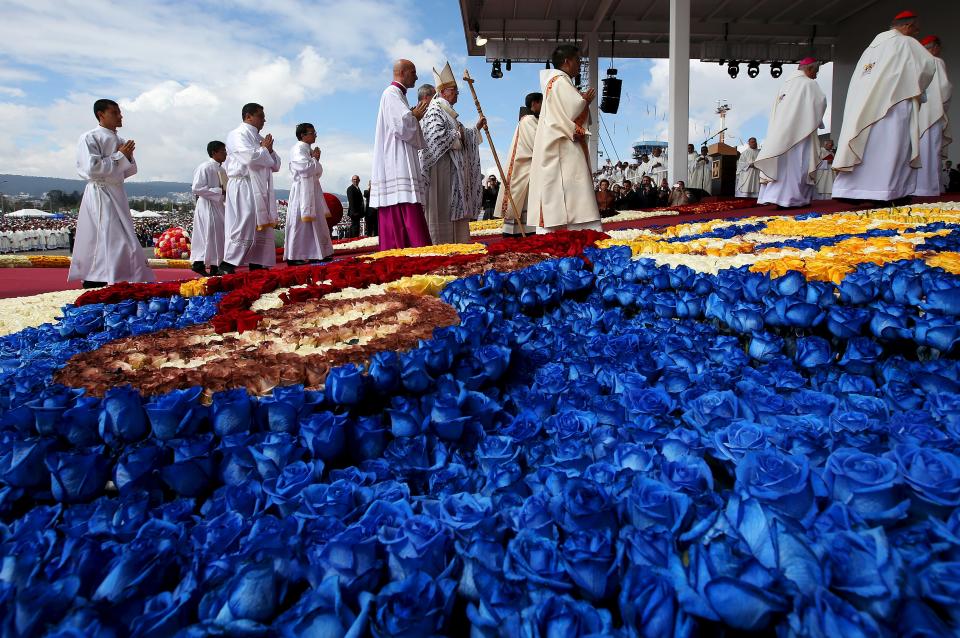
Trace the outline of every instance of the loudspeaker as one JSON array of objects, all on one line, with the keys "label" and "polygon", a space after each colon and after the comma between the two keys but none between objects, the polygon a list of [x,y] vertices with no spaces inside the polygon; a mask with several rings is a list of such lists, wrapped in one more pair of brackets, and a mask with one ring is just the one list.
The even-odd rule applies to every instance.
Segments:
[{"label": "loudspeaker", "polygon": [[599,107],[600,111],[610,114],[616,114],[618,110],[620,102],[622,84],[622,80],[611,75],[602,80],[602,99]]}]

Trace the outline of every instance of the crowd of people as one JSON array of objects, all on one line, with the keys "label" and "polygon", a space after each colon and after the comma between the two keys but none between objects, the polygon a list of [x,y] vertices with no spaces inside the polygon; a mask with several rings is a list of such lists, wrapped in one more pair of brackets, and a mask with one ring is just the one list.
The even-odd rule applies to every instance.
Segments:
[{"label": "crowd of people", "polygon": [[4,216],[0,222],[0,254],[5,254],[44,250],[66,249],[71,248],[75,221],[70,219],[45,219],[23,218]]},{"label": "crowd of people", "polygon": [[[412,107],[406,95],[418,80],[415,64],[402,58],[394,64],[392,81],[382,94],[377,118],[371,178],[363,191],[356,175],[348,189],[347,235],[377,234],[381,250],[470,241],[469,221],[479,216],[504,218],[504,234],[601,228],[600,219],[621,210],[683,205],[712,194],[714,175],[708,149],[688,146],[687,173],[670,186],[666,153],[657,147],[633,164],[609,164],[592,174],[586,146],[586,129],[595,90],[581,92],[573,82],[580,69],[580,52],[575,45],[560,44],[551,57],[552,68],[541,71],[539,92],[527,94],[506,159],[502,186],[493,175],[484,182],[478,158],[485,118],[465,127],[455,109],[460,90],[449,63],[433,73],[434,84],[422,84]],[[936,195],[951,187],[951,168],[943,163],[950,137],[946,114],[951,90],[936,35],[918,41],[918,17],[905,11],[865,51],[851,81],[838,145],[819,140],[827,101],[816,81],[820,63],[805,58],[777,93],[763,150],[752,136],[737,159],[735,195],[783,207],[807,206],[815,197],[892,202],[914,195]],[[263,105],[249,102],[241,110],[242,123],[222,141],[209,142],[207,160],[196,169],[192,186],[198,201],[193,215],[192,268],[200,274],[232,273],[240,267],[258,270],[275,265],[274,230],[282,226],[272,179],[282,166],[271,134],[261,135],[266,121]],[[86,287],[121,281],[150,281],[154,278],[143,257],[123,189],[123,180],[136,173],[135,143],[118,137],[123,115],[114,100],[98,100],[93,107],[100,126],[80,137],[77,170],[88,181],[78,220],[70,279],[82,279]],[[326,204],[319,180],[323,170],[314,126],[305,122],[296,127],[297,144],[289,151],[287,165],[293,182],[285,218],[285,258],[292,265],[329,259],[333,252]]]}]

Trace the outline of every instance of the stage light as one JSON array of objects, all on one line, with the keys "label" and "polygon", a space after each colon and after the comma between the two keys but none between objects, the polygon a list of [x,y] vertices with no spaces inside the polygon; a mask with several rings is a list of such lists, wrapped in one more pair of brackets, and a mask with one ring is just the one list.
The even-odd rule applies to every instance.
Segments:
[{"label": "stage light", "polygon": [[729,76],[734,79],[738,76],[739,72],[739,63],[732,61],[728,65],[727,71]]},{"label": "stage light", "polygon": [[770,71],[772,77],[777,78],[781,77],[783,71],[782,64],[783,63],[777,62],[771,64]]},{"label": "stage light", "polygon": [[512,62],[509,58],[506,62],[506,71],[508,71],[508,72],[512,70]]},{"label": "stage light", "polygon": [[480,47],[485,46],[486,42],[487,44],[487,39],[478,33],[476,36],[475,41],[476,46]]},{"label": "stage light", "polygon": [[759,74],[760,70],[759,66],[759,62],[753,61],[748,64],[747,74],[751,78],[756,78]]},{"label": "stage light", "polygon": [[503,77],[503,73],[501,68],[501,64],[500,60],[494,60],[492,68],[491,77],[494,79],[499,79]]}]

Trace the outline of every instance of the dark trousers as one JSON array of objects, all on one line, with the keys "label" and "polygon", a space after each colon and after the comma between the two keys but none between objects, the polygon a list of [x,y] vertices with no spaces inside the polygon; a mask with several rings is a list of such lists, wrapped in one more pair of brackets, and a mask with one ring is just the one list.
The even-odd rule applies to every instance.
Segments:
[{"label": "dark trousers", "polygon": [[350,217],[350,228],[348,232],[348,237],[355,238],[360,236],[360,226],[362,217]]},{"label": "dark trousers", "polygon": [[369,208],[365,216],[366,224],[366,236],[371,237],[378,236],[378,209],[374,208]]}]

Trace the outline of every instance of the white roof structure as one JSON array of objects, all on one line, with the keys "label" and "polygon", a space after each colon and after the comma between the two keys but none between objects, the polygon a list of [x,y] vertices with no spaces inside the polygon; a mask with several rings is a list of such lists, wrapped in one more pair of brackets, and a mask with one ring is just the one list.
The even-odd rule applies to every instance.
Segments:
[{"label": "white roof structure", "polygon": [[[834,63],[833,106],[834,134],[838,133],[850,77],[859,56],[876,34],[887,28],[895,14],[907,8],[919,14],[922,34],[937,33],[943,38],[947,69],[960,69],[960,36],[953,42],[951,37],[960,21],[960,3],[934,0],[826,0],[815,2],[798,0],[459,0],[468,55],[485,57],[488,61],[505,60],[543,64],[559,42],[576,42],[589,60],[588,80],[593,88],[598,86],[598,57],[611,57],[611,45],[616,58],[668,58],[670,62],[670,144],[671,180],[685,170],[689,100],[689,59],[793,63],[809,55]],[[596,161],[598,98],[592,106],[593,133],[591,150]],[[951,120],[960,122],[960,100],[953,100]],[[737,80],[748,91],[750,79],[743,72]],[[478,45],[478,35],[487,40],[484,46]]]},{"label": "white roof structure", "polygon": [[23,209],[8,213],[5,215],[8,217],[48,218],[56,216],[52,213],[37,209]]},{"label": "white roof structure", "polygon": [[159,218],[163,216],[161,213],[155,211],[149,210],[145,210],[143,211],[131,211],[131,216],[134,218]]}]

